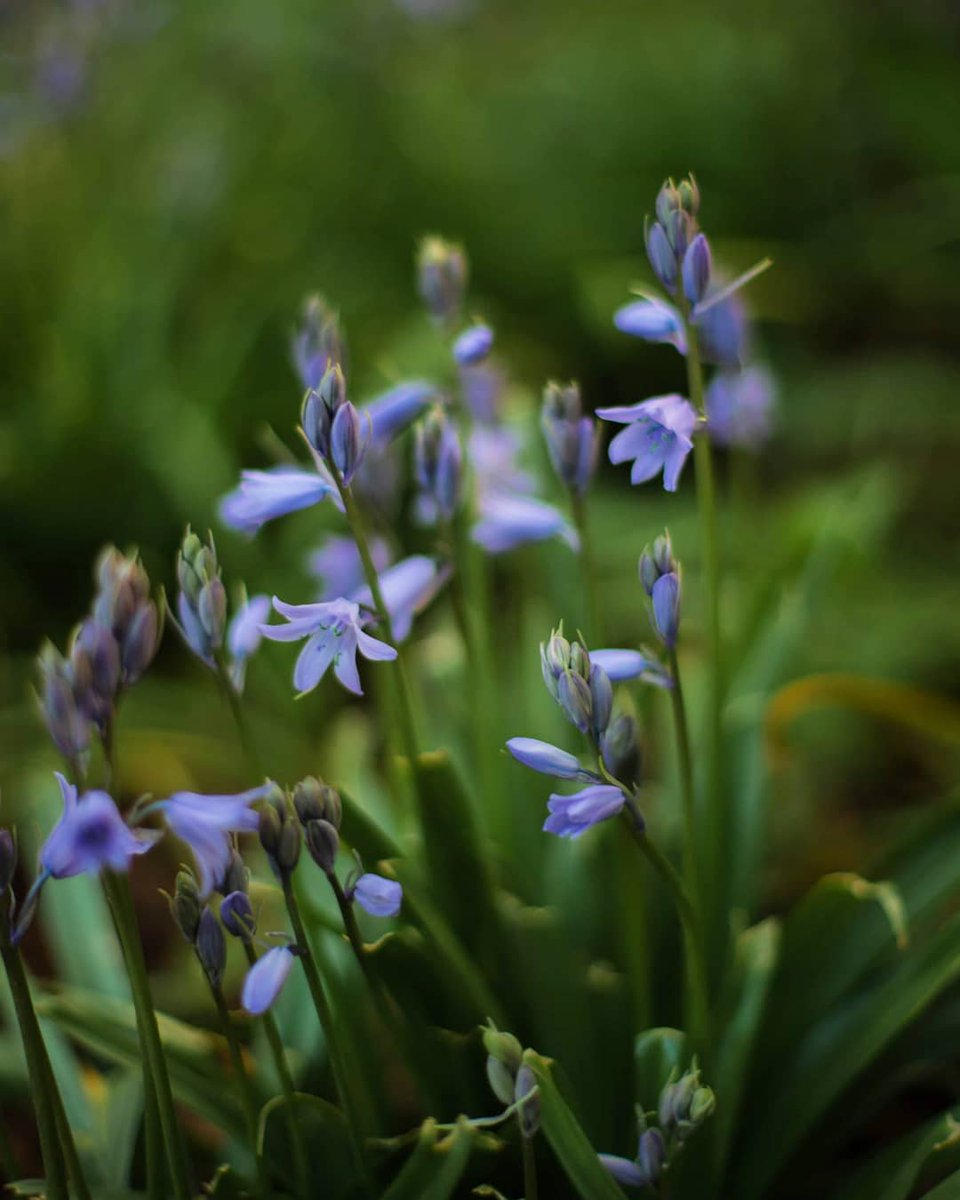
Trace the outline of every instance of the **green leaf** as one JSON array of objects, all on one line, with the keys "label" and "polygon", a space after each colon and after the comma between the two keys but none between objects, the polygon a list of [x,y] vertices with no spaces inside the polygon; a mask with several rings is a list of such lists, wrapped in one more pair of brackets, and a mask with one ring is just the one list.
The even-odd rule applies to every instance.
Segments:
[{"label": "green leaf", "polygon": [[[165,1014],[158,1014],[158,1024],[175,1097],[231,1135],[240,1138],[244,1133],[244,1123],[235,1092],[222,1084],[226,1047],[219,1036],[195,1028]],[[140,1067],[141,1053],[133,1005],[76,989],[66,989],[37,1003],[38,1013],[57,1023],[66,1034],[91,1051],[113,1062],[132,1067]]]},{"label": "green leaf", "polygon": [[391,1185],[383,1194],[382,1200],[447,1200],[452,1196],[464,1173],[479,1133],[465,1117],[460,1117],[454,1130],[441,1135],[433,1118],[424,1121],[416,1147]]},{"label": "green leaf", "polygon": [[681,1031],[667,1027],[656,1027],[637,1036],[634,1047],[634,1058],[636,1087],[635,1099],[646,1111],[656,1107],[659,1095],[672,1072],[680,1072],[687,1064],[686,1035]]},{"label": "green leaf", "polygon": [[923,1200],[960,1200],[960,1170],[952,1173],[931,1190],[923,1194]]},{"label": "green leaf", "polygon": [[[335,1196],[346,1195],[356,1175],[347,1129],[340,1110],[316,1096],[297,1092],[294,1096],[294,1117],[312,1160],[323,1164],[324,1190]],[[258,1152],[269,1163],[293,1180],[291,1148],[287,1123],[286,1098],[280,1094],[267,1102],[261,1110],[258,1134]]]},{"label": "green leaf", "polygon": [[528,1049],[524,1055],[524,1061],[534,1073],[537,1079],[541,1111],[541,1127],[570,1181],[583,1200],[623,1200],[623,1193],[600,1162],[597,1153],[561,1095],[553,1078],[551,1061]]},{"label": "green leaf", "polygon": [[947,1113],[880,1151],[838,1194],[837,1200],[906,1200],[912,1194],[921,1172],[933,1157],[960,1142],[960,1126],[951,1114]]}]

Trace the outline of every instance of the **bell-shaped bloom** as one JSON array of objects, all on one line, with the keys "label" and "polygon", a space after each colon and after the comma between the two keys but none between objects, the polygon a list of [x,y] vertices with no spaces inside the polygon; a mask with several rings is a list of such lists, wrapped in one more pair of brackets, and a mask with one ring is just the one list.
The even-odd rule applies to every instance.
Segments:
[{"label": "bell-shaped bloom", "polygon": [[680,578],[674,571],[657,578],[652,590],[652,604],[654,624],[658,635],[670,650],[675,647],[678,635],[680,612]]},{"label": "bell-shaped bloom", "polygon": [[523,765],[542,774],[566,780],[593,780],[598,778],[594,773],[581,767],[576,756],[553,745],[533,738],[516,737],[508,740],[506,746],[511,755]]},{"label": "bell-shaped bloom", "polygon": [[707,362],[729,367],[737,367],[746,356],[748,328],[746,315],[742,301],[735,294],[725,294],[722,299],[707,296],[701,305],[693,310],[692,319],[698,330],[698,343],[702,359]]},{"label": "bell-shaped bloom", "polygon": [[162,812],[171,831],[190,847],[196,860],[199,876],[199,893],[202,898],[209,895],[221,882],[231,862],[231,845],[230,834],[257,830],[259,821],[258,815],[251,806],[267,794],[274,785],[267,784],[240,794],[228,795],[207,795],[188,792],[179,792],[151,806]]},{"label": "bell-shaped bloom", "polygon": [[497,420],[501,407],[506,384],[505,374],[501,368],[488,360],[471,366],[463,366],[459,367],[460,393],[464,403],[476,421],[483,425],[491,425]]},{"label": "bell-shaped bloom", "polygon": [[261,1015],[273,1005],[280,993],[293,965],[294,953],[289,946],[278,946],[269,950],[250,967],[245,977],[242,991],[241,1002],[244,1009],[252,1015]]},{"label": "bell-shaped bloom", "polygon": [[590,659],[592,663],[601,667],[613,683],[637,679],[667,689],[672,686],[672,679],[657,660],[639,651],[627,649],[601,649],[590,651]]},{"label": "bell-shaped bloom", "polygon": [[478,426],[471,431],[465,456],[471,465],[477,492],[481,498],[489,493],[526,494],[532,493],[537,486],[533,475],[520,466],[518,460],[522,447],[520,439],[516,432],[501,425]]},{"label": "bell-shaped bloom", "polygon": [[295,332],[291,348],[294,365],[304,388],[315,389],[331,365],[344,361],[344,351],[337,317],[321,296],[308,296],[304,304],[301,321]]},{"label": "bell-shaped bloom", "polygon": [[576,838],[594,825],[618,814],[623,808],[625,801],[621,788],[604,784],[593,784],[572,795],[551,794],[548,801],[549,815],[543,826],[543,830],[567,838]]},{"label": "bell-shaped bloom", "polygon": [[473,366],[483,361],[488,355],[493,345],[494,339],[494,333],[487,325],[477,324],[468,328],[457,337],[452,348],[453,357],[460,366]]},{"label": "bell-shaped bloom", "polygon": [[318,465],[318,469],[313,471],[289,466],[276,467],[268,470],[243,470],[239,486],[223,497],[220,503],[220,515],[225,524],[241,532],[252,535],[267,521],[317,504],[329,496],[337,508],[344,510],[332,478]]},{"label": "bell-shaped bloom", "polygon": [[95,873],[106,867],[119,872],[127,869],[132,858],[146,852],[157,840],[157,834],[146,831],[133,831],[124,821],[113,799],[104,791],[91,791],[79,797],[77,788],[69,783],[62,774],[56,773],[63,801],[63,814],[41,848],[40,859],[43,875],[47,877],[66,878],[85,873]]},{"label": "bell-shaped bloom", "polygon": [[226,637],[227,647],[231,656],[230,675],[235,688],[242,693],[244,685],[247,663],[258,650],[262,640],[261,625],[268,620],[271,602],[270,597],[264,594],[259,594],[246,600],[237,611],[229,624]]},{"label": "bell-shaped bloom", "polygon": [[418,380],[400,383],[367,403],[361,409],[361,415],[370,418],[372,446],[382,448],[414,421],[436,398],[436,387],[430,383]]},{"label": "bell-shaped bloom", "polygon": [[606,1154],[599,1154],[598,1157],[601,1163],[617,1182],[627,1187],[641,1187],[647,1184],[647,1178],[635,1161],[627,1159],[623,1157]]},{"label": "bell-shaped bloom", "polygon": [[653,297],[644,296],[618,309],[614,316],[614,324],[620,331],[653,343],[666,343],[674,345],[681,354],[686,354],[687,342],[681,315],[674,307]]},{"label": "bell-shaped bloom", "polygon": [[[352,596],[364,585],[364,568],[353,537],[334,535],[327,538],[322,547],[309,555],[306,568],[321,582],[320,601],[327,601],[346,596]],[[382,572],[389,566],[391,558],[389,546],[383,538],[373,537],[369,543],[370,554],[377,572]],[[266,621],[266,615],[261,620]]]},{"label": "bell-shaped bloom", "polygon": [[526,544],[560,536],[575,552],[579,547],[579,540],[575,530],[560,511],[553,506],[531,497],[504,492],[491,492],[480,497],[479,506],[480,517],[471,530],[471,538],[490,554],[506,552]]},{"label": "bell-shaped bloom", "polygon": [[303,694],[315,688],[331,665],[337,678],[345,688],[357,695],[363,694],[356,662],[357,650],[370,661],[390,661],[397,657],[397,649],[365,633],[359,606],[356,602],[341,598],[332,601],[301,605],[288,604],[274,597],[273,606],[289,623],[285,625],[265,625],[261,626],[264,636],[275,641],[295,641],[308,639],[295,664],[293,681],[298,693]]},{"label": "bell-shaped bloom", "polygon": [[[397,641],[403,641],[410,634],[414,617],[427,607],[450,578],[451,571],[450,567],[441,567],[436,560],[424,555],[411,556],[392,566],[379,574],[379,582],[381,593],[389,614],[394,635]],[[373,609],[373,600],[369,587],[362,586],[351,598],[365,608]]]},{"label": "bell-shaped bloom", "polygon": [[683,465],[692,448],[692,436],[698,421],[696,411],[688,401],[679,395],[672,394],[653,398],[634,405],[599,409],[598,417],[627,426],[611,440],[609,451],[610,462],[617,464],[632,460],[631,481],[635,485],[650,480],[662,471],[665,491],[675,491]]},{"label": "bell-shaped bloom", "polygon": [[720,371],[715,374],[706,392],[705,400],[708,435],[716,444],[756,449],[770,437],[772,412],[775,401],[775,389],[770,373],[760,367],[751,367],[740,372]]},{"label": "bell-shaped bloom", "polygon": [[398,914],[402,901],[402,887],[400,883],[372,873],[365,873],[360,876],[352,890],[352,898],[369,914],[380,917],[391,917]]}]

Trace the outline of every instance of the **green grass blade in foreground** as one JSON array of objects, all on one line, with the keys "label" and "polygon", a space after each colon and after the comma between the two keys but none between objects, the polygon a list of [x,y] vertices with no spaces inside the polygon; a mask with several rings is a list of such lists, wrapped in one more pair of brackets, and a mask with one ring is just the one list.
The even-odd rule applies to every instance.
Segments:
[{"label": "green grass blade in foreground", "polygon": [[461,1118],[454,1130],[440,1134],[433,1119],[424,1122],[415,1148],[393,1183],[383,1194],[382,1200],[446,1200],[453,1195],[467,1167],[471,1153],[478,1139],[478,1131],[470,1125],[466,1118]]},{"label": "green grass blade in foreground", "polygon": [[[960,1138],[960,1125],[949,1112],[880,1150],[837,1194],[836,1200],[907,1200],[912,1196],[921,1174],[937,1155],[951,1149],[955,1151]],[[957,1190],[954,1195],[960,1196],[960,1176],[958,1176]]]}]

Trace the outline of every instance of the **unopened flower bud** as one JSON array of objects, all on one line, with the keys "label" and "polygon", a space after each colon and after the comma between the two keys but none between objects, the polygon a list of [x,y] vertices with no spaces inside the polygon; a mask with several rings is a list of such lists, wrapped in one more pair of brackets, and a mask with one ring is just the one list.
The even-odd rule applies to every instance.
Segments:
[{"label": "unopened flower bud", "polygon": [[51,643],[47,643],[41,650],[38,660],[40,675],[40,706],[45,726],[58,750],[68,759],[75,759],[86,750],[89,744],[91,727],[89,719],[79,706],[74,686],[73,668],[62,656]]},{"label": "unopened flower bud", "polygon": [[659,1129],[651,1127],[647,1129],[640,1135],[636,1162],[643,1178],[643,1184],[648,1187],[654,1187],[661,1176],[667,1157],[666,1148],[663,1137]]},{"label": "unopened flower bud", "polygon": [[468,268],[466,256],[462,248],[432,235],[422,240],[417,259],[418,283],[419,291],[430,316],[438,324],[449,325],[455,320],[461,308],[466,287]]},{"label": "unopened flower bud", "polygon": [[283,823],[282,817],[274,803],[268,801],[260,811],[258,829],[260,842],[263,849],[268,856],[273,858],[279,846],[280,837]]},{"label": "unopened flower bud", "polygon": [[220,905],[220,915],[223,925],[232,936],[245,940],[249,939],[255,931],[255,922],[252,905],[249,897],[245,891],[234,891],[226,895]]},{"label": "unopened flower bud", "polygon": [[712,263],[710,247],[704,234],[700,233],[694,238],[683,257],[682,272],[684,291],[687,299],[691,305],[696,305],[704,298],[710,282]]},{"label": "unopened flower bud", "polygon": [[197,883],[194,874],[184,867],[177,873],[174,894],[170,901],[171,912],[175,922],[186,940],[192,944],[196,942],[200,923],[201,905]]},{"label": "unopened flower bud", "polygon": [[639,572],[641,583],[648,596],[652,596],[654,586],[659,578],[667,573],[679,573],[679,566],[673,555],[670,537],[667,532],[656,538],[652,546],[645,547],[639,561]]},{"label": "unopened flower bud", "polygon": [[329,453],[330,432],[332,417],[323,400],[316,389],[311,389],[305,394],[301,407],[300,421],[305,438],[312,449],[322,458],[326,458]]},{"label": "unopened flower bud", "polygon": [[416,477],[420,492],[420,504],[427,515],[423,519],[450,521],[458,508],[461,496],[462,470],[462,450],[455,426],[447,418],[442,409],[436,408],[416,429],[415,461]]},{"label": "unopened flower bud", "polygon": [[91,619],[87,619],[79,628],[71,646],[70,657],[74,668],[75,678],[84,680],[83,693],[77,697],[81,705],[92,719],[97,720],[96,714],[111,707],[119,685],[121,672],[120,651],[111,630]]},{"label": "unopened flower bud", "polygon": [[682,180],[678,188],[679,202],[684,211],[693,217],[698,215],[700,204],[700,192],[694,176],[690,174],[686,179]]},{"label": "unopened flower bud", "polygon": [[592,717],[592,732],[595,740],[599,740],[606,730],[611,718],[613,702],[613,690],[611,682],[606,672],[600,666],[592,665],[589,686],[591,695]]},{"label": "unopened flower bud", "polygon": [[493,345],[494,339],[494,333],[487,325],[477,324],[468,328],[457,337],[452,348],[455,361],[461,366],[474,366],[482,362],[488,355]]},{"label": "unopened flower bud", "polygon": [[299,819],[304,825],[313,820],[326,820],[338,828],[341,820],[341,804],[339,795],[334,788],[330,787],[315,777],[309,776],[298,782],[293,791],[293,804]]},{"label": "unopened flower bud", "polygon": [[308,851],[314,862],[327,874],[333,872],[340,843],[339,835],[334,825],[324,819],[314,819],[307,822],[305,829],[305,839]]},{"label": "unopened flower bud", "polygon": [[524,1137],[528,1139],[533,1137],[539,1129],[540,1121],[540,1103],[539,1096],[536,1092],[537,1084],[536,1076],[531,1068],[525,1063],[520,1066],[516,1076],[514,1092],[514,1101],[520,1105],[518,1112],[521,1131]]},{"label": "unopened flower bud", "polygon": [[584,413],[578,385],[574,383],[563,385],[552,382],[545,387],[541,412],[541,425],[551,463],[562,483],[575,494],[584,495],[596,468],[599,440],[596,422]]},{"label": "unopened flower bud", "polygon": [[671,293],[675,292],[678,270],[677,257],[668,239],[663,225],[657,220],[648,227],[646,235],[646,248],[648,259],[655,274],[666,290]]},{"label": "unopened flower bud", "polygon": [[511,1104],[514,1099],[515,1078],[513,1072],[502,1062],[489,1054],[486,1060],[486,1071],[489,1084],[496,1097],[505,1105]]},{"label": "unopened flower bud", "polygon": [[307,297],[304,306],[301,324],[294,337],[292,349],[295,366],[305,389],[313,389],[317,387],[325,372],[332,363],[345,361],[343,344],[337,315],[319,295]]},{"label": "unopened flower bud", "polygon": [[604,765],[614,777],[633,783],[639,778],[640,768],[640,760],[637,722],[630,713],[619,713],[608,725],[600,740],[600,750]]},{"label": "unopened flower bud", "polygon": [[216,576],[204,585],[199,595],[197,606],[197,615],[212,648],[218,648],[222,645],[226,626],[226,614],[227,604],[226,593],[222,580]]},{"label": "unopened flower bud", "polygon": [[483,1043],[488,1055],[501,1063],[508,1068],[512,1079],[520,1068],[522,1062],[523,1050],[522,1046],[518,1039],[511,1033],[499,1030],[491,1025],[484,1028],[483,1033]]},{"label": "unopened flower bud", "polygon": [[368,418],[366,424],[352,402],[346,401],[337,410],[332,421],[330,436],[330,460],[343,479],[344,484],[349,485],[362,462],[370,437],[370,423]]},{"label": "unopened flower bud", "polygon": [[195,944],[197,956],[212,986],[217,989],[221,984],[226,963],[227,950],[225,937],[222,927],[209,907],[205,907],[200,917]]},{"label": "unopened flower bud", "polygon": [[668,649],[674,649],[678,637],[680,613],[680,580],[678,575],[672,572],[660,577],[653,587],[652,596],[653,621],[656,632]]},{"label": "unopened flower bud", "polygon": [[154,658],[159,647],[162,629],[157,605],[152,600],[146,600],[141,604],[126,631],[121,647],[121,675],[124,685],[131,686],[140,679]]},{"label": "unopened flower bud", "polygon": [[249,882],[249,871],[240,854],[236,849],[232,847],[228,864],[221,879],[214,889],[225,896],[233,892],[247,892]]},{"label": "unopened flower bud", "polygon": [[570,721],[581,733],[586,733],[592,728],[592,700],[590,686],[582,676],[567,669],[558,681],[556,699]]}]

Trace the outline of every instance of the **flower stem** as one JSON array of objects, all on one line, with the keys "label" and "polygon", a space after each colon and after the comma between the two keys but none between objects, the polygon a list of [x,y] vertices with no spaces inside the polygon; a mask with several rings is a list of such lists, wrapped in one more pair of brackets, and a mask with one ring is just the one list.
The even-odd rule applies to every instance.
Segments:
[{"label": "flower stem", "polygon": [[[287,1062],[281,1035],[272,1013],[268,1010],[261,1017],[264,1029],[284,1096],[288,1130],[294,1159],[294,1168],[297,1181],[297,1194],[304,1200],[308,1200],[310,1192],[306,1153],[296,1115],[296,1088]],[[243,946],[248,962],[251,967],[259,960],[254,944],[250,939],[243,938]]]},{"label": "flower stem", "polygon": [[325,1037],[335,1086],[343,1110],[356,1164],[362,1178],[366,1176],[361,1129],[362,1124],[350,1084],[350,1073],[335,1036],[333,1017],[310,946],[291,879],[288,875],[283,882],[283,890],[287,908],[296,941],[297,949],[318,1018]]},{"label": "flower stem", "polygon": [[696,840],[696,826],[692,756],[688,722],[676,650],[670,649],[669,660],[673,683],[670,691],[675,731],[683,811],[684,837],[684,861],[687,887],[698,914],[702,913],[702,890]]},{"label": "flower stem", "polygon": [[129,977],[145,1065],[149,1071],[150,1081],[155,1090],[158,1114],[175,1200],[190,1200],[189,1172],[174,1107],[172,1091],[161,1041],[128,881],[125,875],[104,870],[102,878]]},{"label": "flower stem", "polygon": [[588,626],[588,642],[594,646],[603,645],[602,619],[598,598],[596,563],[585,496],[577,492],[572,492],[571,497],[572,511],[580,542],[580,571],[584,592]]},{"label": "flower stem", "polygon": [[[524,1200],[537,1200],[538,1194],[536,1163],[535,1151],[532,1139],[524,1136],[521,1130],[521,1139],[524,1179]],[[518,1128],[520,1121],[518,1116]]]},{"label": "flower stem", "polygon": [[[66,1168],[58,1133],[57,1110],[53,1094],[55,1086],[48,1056],[34,1008],[26,975],[18,950],[10,945],[5,929],[0,941],[0,950],[9,983],[27,1064],[32,1099],[36,1116],[46,1179],[46,1195],[49,1200],[68,1200]],[[4,913],[4,922],[6,926],[8,913]]]}]

